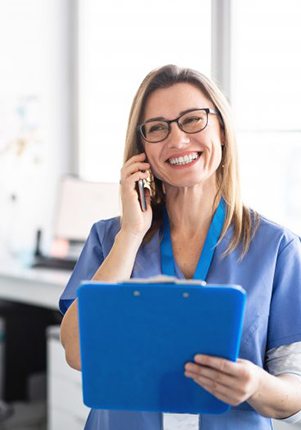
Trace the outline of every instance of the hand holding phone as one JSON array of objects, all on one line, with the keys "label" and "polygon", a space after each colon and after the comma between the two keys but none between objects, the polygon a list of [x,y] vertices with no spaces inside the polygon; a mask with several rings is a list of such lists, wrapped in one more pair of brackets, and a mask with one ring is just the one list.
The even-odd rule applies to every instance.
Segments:
[{"label": "hand holding phone", "polygon": [[149,201],[149,192],[143,188],[148,187],[148,179],[150,176],[150,164],[146,160],[146,153],[141,153],[133,156],[125,162],[121,170],[121,190],[122,212],[122,229],[128,232],[134,232],[136,236],[140,234],[144,237],[144,236],[151,226],[153,213]]}]

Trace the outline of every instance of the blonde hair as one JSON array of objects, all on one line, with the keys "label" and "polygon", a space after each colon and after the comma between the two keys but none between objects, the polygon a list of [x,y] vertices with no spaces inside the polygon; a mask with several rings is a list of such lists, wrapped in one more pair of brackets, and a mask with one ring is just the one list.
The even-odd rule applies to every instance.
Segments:
[{"label": "blonde hair", "polygon": [[[233,234],[226,252],[228,254],[241,244],[242,245],[241,258],[245,255],[258,225],[258,215],[244,206],[241,199],[237,149],[234,131],[228,102],[216,85],[204,75],[194,70],[186,68],[180,68],[174,65],[168,65],[161,68],[151,71],[142,82],[134,98],[129,117],[124,155],[124,162],[134,155],[144,151],[143,143],[136,127],[142,122],[145,106],[149,95],[158,89],[167,88],[178,83],[189,83],[196,87],[213,103],[219,114],[218,116],[224,137],[222,160],[216,172],[218,190],[215,198],[215,202],[219,201],[222,196],[226,204],[226,217],[220,240],[224,237],[229,227],[233,226]],[[162,211],[165,200],[161,181],[157,178],[153,178],[151,204],[153,211],[153,219],[152,224],[144,240],[148,242],[162,222]]]}]

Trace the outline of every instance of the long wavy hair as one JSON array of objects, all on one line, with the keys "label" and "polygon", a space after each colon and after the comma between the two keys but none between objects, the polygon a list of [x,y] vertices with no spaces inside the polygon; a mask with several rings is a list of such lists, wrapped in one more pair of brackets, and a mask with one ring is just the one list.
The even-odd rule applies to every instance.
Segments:
[{"label": "long wavy hair", "polygon": [[[224,142],[222,154],[222,160],[216,172],[216,177],[218,189],[215,198],[215,202],[219,201],[222,196],[226,204],[226,218],[220,240],[220,242],[231,225],[233,229],[233,234],[226,252],[228,254],[241,244],[241,259],[249,249],[250,243],[258,225],[258,215],[243,204],[241,199],[237,149],[235,135],[229,105],[223,94],[213,82],[198,71],[173,65],[167,65],[149,73],[142,82],[134,98],[130,112],[126,137],[124,156],[124,162],[136,154],[144,152],[144,145],[136,127],[142,122],[146,103],[150,94],[159,89],[167,88],[179,83],[189,83],[197,88],[212,102],[218,112],[218,117],[224,136]],[[151,186],[151,204],[153,212],[152,224],[143,241],[148,242],[162,223],[162,210],[165,203],[165,198],[162,181],[154,176]]]}]

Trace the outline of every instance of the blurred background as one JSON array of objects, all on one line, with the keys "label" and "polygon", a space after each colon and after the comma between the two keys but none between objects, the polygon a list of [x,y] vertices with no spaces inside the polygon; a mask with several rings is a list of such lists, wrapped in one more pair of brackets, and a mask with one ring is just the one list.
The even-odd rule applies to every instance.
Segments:
[{"label": "blurred background", "polygon": [[[52,312],[43,326],[60,322],[55,303],[70,273],[66,267],[55,278],[42,279],[57,287],[43,296],[54,295],[51,304],[42,298],[34,300],[36,292],[30,293],[31,297],[20,299],[20,289],[25,278],[31,280],[29,285],[41,283],[42,271],[38,276],[21,273],[14,285],[16,292],[12,297],[13,287],[7,286],[16,272],[14,262],[8,274],[8,259],[16,261],[24,268],[28,267],[35,253],[73,258],[79,250],[92,222],[118,212],[118,185],[127,123],[131,102],[140,82],[151,69],[170,63],[194,68],[213,78],[227,97],[232,107],[236,126],[241,167],[243,201],[265,216],[301,234],[301,62],[300,57],[301,35],[301,4],[299,0],[254,0],[250,2],[235,0],[176,0],[172,2],[161,0],[136,0],[105,2],[97,0],[0,0],[0,267],[0,297],[5,305],[22,302]],[[71,424],[61,417],[51,427],[58,429]],[[21,424],[11,424],[10,428],[44,428]],[[18,396],[6,397],[4,388],[2,399],[13,402]],[[37,370],[45,371],[46,363]],[[58,339],[51,331],[50,339]],[[24,394],[21,401],[29,401]]]},{"label": "blurred background", "polygon": [[301,6],[298,0],[241,2],[234,0],[195,0],[167,2],[156,0],[101,2],[94,0],[0,0],[0,164],[1,244],[18,253],[32,250],[36,229],[43,229],[45,240],[51,234],[59,180],[64,174],[72,174],[84,180],[99,182],[118,182],[129,109],[136,90],[144,76],[153,68],[170,63],[195,68],[212,77],[228,97],[233,109],[238,136],[244,201],[266,216],[286,225],[298,233],[301,233],[301,175],[299,165],[301,158],[301,95],[300,26]]}]

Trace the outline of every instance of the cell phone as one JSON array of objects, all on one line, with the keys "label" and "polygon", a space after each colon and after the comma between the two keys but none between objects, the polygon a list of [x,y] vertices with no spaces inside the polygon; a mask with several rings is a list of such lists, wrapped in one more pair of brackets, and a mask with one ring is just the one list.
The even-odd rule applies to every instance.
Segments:
[{"label": "cell phone", "polygon": [[144,186],[144,181],[141,179],[140,178],[137,182],[137,187],[138,197],[140,204],[142,212],[147,210],[147,206],[146,202]]}]

